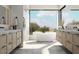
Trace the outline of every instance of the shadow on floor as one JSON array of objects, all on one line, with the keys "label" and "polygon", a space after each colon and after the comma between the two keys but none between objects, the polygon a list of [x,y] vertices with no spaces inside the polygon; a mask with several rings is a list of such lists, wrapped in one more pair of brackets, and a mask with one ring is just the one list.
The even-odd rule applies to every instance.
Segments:
[{"label": "shadow on floor", "polygon": [[49,41],[42,41],[44,42],[40,41],[35,41],[37,42],[29,42],[25,44],[48,44],[52,43],[53,45],[53,42],[52,41],[48,42]]},{"label": "shadow on floor", "polygon": [[41,53],[40,49],[16,49],[16,51],[14,51],[10,54],[41,54]]},{"label": "shadow on floor", "polygon": [[[29,44],[30,45],[41,44],[46,44],[46,45],[40,48],[37,48],[33,49],[35,48],[29,49],[28,48],[26,49],[17,48],[12,52],[10,53],[13,54],[42,54],[42,50],[46,47],[51,46],[49,45],[53,44],[53,42],[30,42],[26,43],[26,45]],[[38,45],[38,46],[39,46],[40,45]]]},{"label": "shadow on floor", "polygon": [[[29,42],[24,44],[29,45],[42,44],[46,44],[46,45],[40,48],[33,48],[33,47],[29,49],[26,45],[27,48],[19,48],[14,50],[11,54],[43,54],[42,50],[43,52],[43,48],[44,50],[45,48],[50,46],[52,47],[47,49],[50,55],[51,54],[71,54],[71,52],[67,50],[67,49],[62,46],[59,45],[53,46],[50,45],[55,44],[52,42]],[[38,45],[37,45],[38,47],[40,46]]]},{"label": "shadow on floor", "polygon": [[53,46],[48,49],[50,54],[73,54],[71,52],[67,50],[64,46]]}]

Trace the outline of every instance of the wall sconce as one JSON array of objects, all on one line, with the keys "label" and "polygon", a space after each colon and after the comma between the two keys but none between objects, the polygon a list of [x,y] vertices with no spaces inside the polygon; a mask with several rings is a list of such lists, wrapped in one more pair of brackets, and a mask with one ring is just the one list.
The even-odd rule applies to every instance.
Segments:
[{"label": "wall sconce", "polygon": [[3,15],[0,20],[0,24],[6,24],[5,19],[5,17]]},{"label": "wall sconce", "polygon": [[13,21],[13,29],[17,29],[18,23],[18,17],[16,16]]}]

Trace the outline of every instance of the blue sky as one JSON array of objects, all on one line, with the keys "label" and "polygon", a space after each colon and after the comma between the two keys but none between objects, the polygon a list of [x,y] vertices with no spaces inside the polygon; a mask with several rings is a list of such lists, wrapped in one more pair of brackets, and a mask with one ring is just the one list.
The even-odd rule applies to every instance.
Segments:
[{"label": "blue sky", "polygon": [[65,20],[65,25],[72,22],[74,20],[75,21],[79,21],[79,11],[63,11],[62,15],[64,22]]},{"label": "blue sky", "polygon": [[46,26],[52,28],[57,28],[57,17],[58,19],[57,11],[30,11],[30,16],[31,16],[30,18],[30,22],[34,22],[38,24],[38,25],[42,27],[42,26]]},{"label": "blue sky", "polygon": [[71,11],[71,17],[74,19],[72,20],[79,21],[79,11]]},{"label": "blue sky", "polygon": [[[42,26],[46,26],[52,28],[57,28],[57,22],[58,18],[57,20],[58,16],[57,11],[31,11],[30,14],[31,18],[30,16],[30,21],[33,22],[37,23],[38,25],[42,27]],[[79,21],[79,11],[63,11],[62,16],[63,20],[65,21],[65,25],[72,22],[74,20],[75,21]]]}]

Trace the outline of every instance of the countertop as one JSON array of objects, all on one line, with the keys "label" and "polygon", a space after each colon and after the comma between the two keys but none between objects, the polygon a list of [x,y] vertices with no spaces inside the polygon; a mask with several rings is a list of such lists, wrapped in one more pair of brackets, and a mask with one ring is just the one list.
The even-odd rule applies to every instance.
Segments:
[{"label": "countertop", "polygon": [[58,31],[60,31],[67,32],[73,34],[79,34],[79,31],[75,30],[66,30],[62,29]]},{"label": "countertop", "polygon": [[16,32],[21,31],[21,29],[16,29],[18,30],[0,30],[0,35],[5,34]]}]

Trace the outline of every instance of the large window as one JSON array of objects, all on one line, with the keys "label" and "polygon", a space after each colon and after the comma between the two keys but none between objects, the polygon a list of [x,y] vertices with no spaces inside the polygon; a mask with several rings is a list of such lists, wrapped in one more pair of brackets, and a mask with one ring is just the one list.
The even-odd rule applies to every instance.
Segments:
[{"label": "large window", "polygon": [[73,9],[75,10],[68,9],[70,10],[63,10],[62,13],[62,20],[64,21],[64,25],[75,25],[79,24],[79,10]]},{"label": "large window", "polygon": [[[33,31],[31,30],[36,31],[34,30],[41,31],[43,29],[44,31],[44,29],[48,31],[48,30],[51,31],[52,31],[57,28],[58,22],[58,12],[57,11],[43,10],[31,10],[30,13],[30,28],[31,26],[30,30]],[[37,26],[36,27],[36,28],[33,27]]]}]

